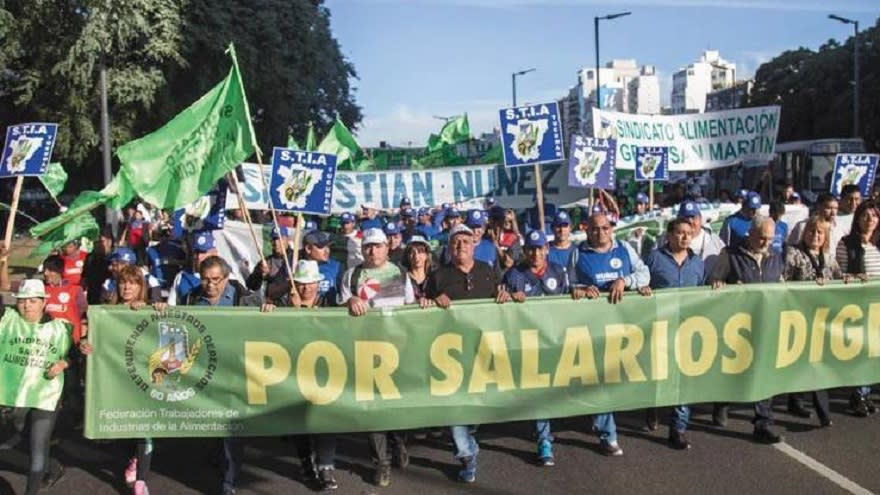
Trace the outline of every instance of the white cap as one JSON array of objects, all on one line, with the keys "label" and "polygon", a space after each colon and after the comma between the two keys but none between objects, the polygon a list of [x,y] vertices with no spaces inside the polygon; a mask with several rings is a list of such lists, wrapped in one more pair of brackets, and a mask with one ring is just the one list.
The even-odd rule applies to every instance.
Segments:
[{"label": "white cap", "polygon": [[387,237],[382,229],[376,228],[370,228],[365,231],[363,237],[362,242],[362,246],[373,244],[387,243],[388,241]]},{"label": "white cap", "polygon": [[22,282],[17,293],[14,296],[19,299],[36,298],[47,298],[43,281],[36,279],[27,279]]},{"label": "white cap", "polygon": [[324,280],[324,276],[320,272],[317,262],[313,260],[298,260],[293,278],[295,282],[304,283],[312,283]]},{"label": "white cap", "polygon": [[463,224],[459,224],[452,228],[449,234],[450,239],[456,235],[463,233],[466,233],[473,236],[473,232],[470,228]]}]

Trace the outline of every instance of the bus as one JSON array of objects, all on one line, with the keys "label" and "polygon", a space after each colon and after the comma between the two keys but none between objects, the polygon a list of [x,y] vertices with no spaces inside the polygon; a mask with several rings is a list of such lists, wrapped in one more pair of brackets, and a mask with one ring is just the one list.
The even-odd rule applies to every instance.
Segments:
[{"label": "bus", "polygon": [[796,191],[808,191],[816,194],[829,191],[831,178],[833,171],[836,153],[865,153],[865,142],[860,138],[844,138],[836,139],[822,139],[777,143],[775,147],[776,158],[771,162],[772,176],[777,184],[791,183]]}]

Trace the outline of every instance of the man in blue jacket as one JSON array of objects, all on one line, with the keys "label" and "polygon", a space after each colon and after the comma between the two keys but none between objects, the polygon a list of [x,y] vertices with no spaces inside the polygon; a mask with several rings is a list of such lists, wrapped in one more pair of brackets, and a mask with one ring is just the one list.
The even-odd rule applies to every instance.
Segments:
[{"label": "man in blue jacket", "polygon": [[756,213],[763,203],[760,195],[753,191],[749,191],[743,200],[740,210],[734,214],[726,218],[719,233],[720,237],[729,248],[737,247],[744,244],[750,228],[750,224]]}]

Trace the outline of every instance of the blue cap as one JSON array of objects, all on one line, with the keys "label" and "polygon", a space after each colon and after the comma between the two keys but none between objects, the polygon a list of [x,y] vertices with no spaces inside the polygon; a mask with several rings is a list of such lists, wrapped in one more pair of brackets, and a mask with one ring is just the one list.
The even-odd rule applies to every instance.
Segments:
[{"label": "blue cap", "polygon": [[441,208],[443,211],[448,210],[451,206],[451,204],[449,203],[442,203]]},{"label": "blue cap", "polygon": [[135,264],[136,260],[135,252],[131,249],[126,247],[119,247],[114,250],[108,258],[110,262],[116,261],[131,265],[131,264]]},{"label": "blue cap", "polygon": [[791,198],[798,199],[800,199],[800,194],[797,192],[793,192],[791,196]]},{"label": "blue cap", "polygon": [[394,222],[389,222],[385,224],[383,229],[385,234],[388,236],[400,234],[400,229],[398,225]]},{"label": "blue cap", "polygon": [[460,213],[457,208],[451,207],[449,207],[445,209],[444,218],[459,217],[460,217]]},{"label": "blue cap", "polygon": [[430,208],[426,207],[423,207],[418,210],[418,216],[430,215],[432,213],[431,212]]},{"label": "blue cap", "polygon": [[678,215],[679,218],[691,218],[701,216],[701,212],[698,205],[694,201],[686,200],[681,203],[679,208]]},{"label": "blue cap", "polygon": [[483,227],[487,224],[486,219],[485,212],[479,209],[472,209],[468,211],[466,221],[466,225],[471,228],[476,227]]},{"label": "blue cap", "polygon": [[403,197],[402,197],[399,203],[399,208],[402,208],[411,206],[411,202],[409,198],[405,196]]},{"label": "blue cap", "polygon": [[642,203],[646,204],[649,203],[649,197],[645,193],[639,192],[636,196],[636,202],[638,203]]},{"label": "blue cap", "polygon": [[283,236],[285,236],[289,235],[288,230],[286,227],[280,227],[280,229],[276,227],[273,227],[271,233],[271,239],[274,240],[279,239]]},{"label": "blue cap", "polygon": [[415,211],[413,208],[409,207],[404,207],[406,208],[402,208],[400,214],[402,218],[411,218],[415,217]]},{"label": "blue cap", "polygon": [[485,203],[487,207],[487,208],[496,205],[497,202],[495,197],[494,196],[490,196],[486,198]]},{"label": "blue cap", "polygon": [[547,243],[546,236],[543,231],[539,230],[533,230],[527,234],[525,243],[525,247],[530,248],[539,248],[544,247]]},{"label": "blue cap", "polygon": [[192,247],[193,251],[198,252],[207,252],[215,247],[214,237],[212,231],[202,231],[196,233],[193,242]]},{"label": "blue cap", "polygon": [[553,219],[552,226],[554,227],[564,225],[571,225],[571,218],[565,211],[561,210],[557,212],[557,213]]},{"label": "blue cap", "polygon": [[341,215],[341,223],[345,224],[346,223],[354,223],[355,219],[354,215],[348,212],[346,212]]},{"label": "blue cap", "polygon": [[736,197],[740,199],[745,199],[749,193],[750,191],[747,189],[741,189],[736,193]]},{"label": "blue cap", "polygon": [[758,209],[762,206],[762,201],[761,196],[756,192],[752,191],[748,193],[744,206],[753,209]]}]

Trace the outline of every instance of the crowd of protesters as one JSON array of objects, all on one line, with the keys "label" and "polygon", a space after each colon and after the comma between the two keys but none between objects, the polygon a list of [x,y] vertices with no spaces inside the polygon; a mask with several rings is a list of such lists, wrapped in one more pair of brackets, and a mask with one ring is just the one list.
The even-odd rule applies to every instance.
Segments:
[{"label": "crowd of protesters", "polygon": [[[880,275],[879,210],[874,200],[862,200],[858,187],[846,187],[840,197],[821,194],[808,218],[790,227],[781,220],[786,204],[798,204],[796,194],[786,190],[783,201],[771,203],[768,215],[760,213],[762,199],[756,192],[742,191],[735,196],[740,210],[726,219],[719,232],[712,232],[698,203],[685,195],[676,206],[677,215],[655,239],[636,229],[621,240],[614,233],[621,211],[614,201],[602,201],[588,209],[562,210],[546,204],[546,228],[540,229],[535,207],[521,216],[488,197],[483,208],[460,210],[454,205],[414,209],[405,197],[393,211],[380,211],[370,204],[317,225],[310,221],[298,226],[291,216],[272,229],[270,253],[241,280],[234,280],[231,267],[241,261],[219,256],[213,231],[194,231],[175,238],[169,216],[140,204],[128,209],[125,222],[116,229],[104,228],[90,253],[81,250],[78,241],[70,241],[42,262],[42,279],[27,279],[16,293],[17,305],[4,313],[0,326],[2,333],[8,320],[22,321],[34,331],[70,332],[68,358],[48,364],[45,379],[64,381],[63,397],[52,410],[6,408],[3,415],[13,426],[13,435],[0,445],[3,451],[30,450],[30,461],[26,463],[28,495],[55,481],[62,470],[49,455],[50,440],[59,409],[82,415],[84,361],[93,350],[88,341],[87,305],[116,304],[139,310],[149,305],[160,311],[170,305],[253,306],[264,313],[289,308],[345,307],[352,317],[364,316],[370,309],[411,304],[446,309],[461,300],[486,299],[501,304],[526,304],[533,297],[568,295],[574,300],[601,298],[614,305],[626,297],[650,297],[654,291],[671,288],[705,286],[722,291],[724,285],[794,281],[865,280]],[[338,488],[334,473],[337,438],[330,433],[291,437],[301,464],[304,481],[326,491]],[[389,486],[393,466],[404,469],[409,462],[406,431],[368,433],[375,485]],[[459,480],[468,483],[476,481],[479,450],[475,425],[456,425],[449,428],[453,453],[461,465]],[[131,441],[131,457],[118,469],[135,494],[146,494],[153,447],[151,438]],[[243,459],[245,438],[228,438],[223,442],[224,472],[217,491],[234,494]],[[810,394],[820,427],[832,426],[827,391],[788,395],[788,413],[807,418],[814,416],[802,399]],[[623,456],[613,412],[594,415],[592,426],[603,454]],[[772,397],[754,403],[754,441],[771,444],[783,439],[773,428]],[[686,433],[691,409],[684,404],[674,407],[668,421],[670,447],[683,450],[691,447]],[[541,466],[554,466],[553,439],[550,420],[535,419],[536,461]],[[852,391],[848,412],[861,418],[875,412],[867,384]],[[640,192],[633,199],[632,215],[647,215],[648,196]],[[727,404],[715,404],[712,421],[721,428],[728,422]],[[653,431],[660,427],[657,409],[646,411],[646,427]],[[295,265],[292,245],[300,245]]]}]

